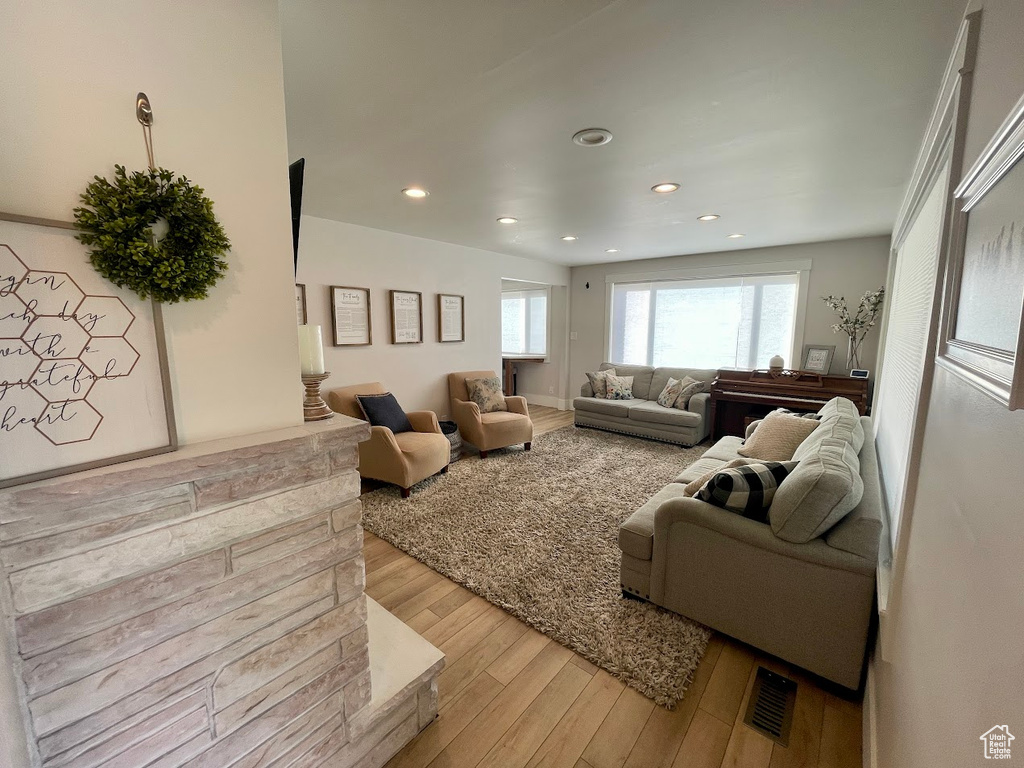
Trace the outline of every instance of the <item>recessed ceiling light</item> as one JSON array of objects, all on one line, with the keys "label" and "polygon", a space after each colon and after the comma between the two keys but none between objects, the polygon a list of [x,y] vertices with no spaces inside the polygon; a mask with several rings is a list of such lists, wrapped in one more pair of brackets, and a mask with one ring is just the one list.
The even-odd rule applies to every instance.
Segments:
[{"label": "recessed ceiling light", "polygon": [[403,194],[411,198],[417,198],[415,199],[425,198],[429,193],[424,189],[416,187],[402,189]]},{"label": "recessed ceiling light", "polygon": [[561,236],[561,240],[566,241],[576,241],[579,237],[572,235]]},{"label": "recessed ceiling light", "polygon": [[572,140],[578,145],[586,147],[592,147],[605,145],[613,139],[612,135],[610,131],[600,128],[588,128],[579,131],[573,135]]},{"label": "recessed ceiling light", "polygon": [[517,223],[518,219],[513,217],[509,217],[505,216],[506,217],[498,217],[497,222],[504,224],[512,224]]},{"label": "recessed ceiling light", "polygon": [[741,233],[734,233],[727,236],[730,239],[736,239],[744,237],[745,235]]},{"label": "recessed ceiling light", "polygon": [[698,221],[713,221],[718,219],[721,217],[717,214],[706,214],[698,217]]},{"label": "recessed ceiling light", "polygon": [[606,254],[607,253],[618,253],[619,249],[614,248],[605,249]]},{"label": "recessed ceiling light", "polygon": [[679,183],[666,182],[657,184],[651,188],[653,192],[660,193],[671,193],[677,191],[680,187]]}]

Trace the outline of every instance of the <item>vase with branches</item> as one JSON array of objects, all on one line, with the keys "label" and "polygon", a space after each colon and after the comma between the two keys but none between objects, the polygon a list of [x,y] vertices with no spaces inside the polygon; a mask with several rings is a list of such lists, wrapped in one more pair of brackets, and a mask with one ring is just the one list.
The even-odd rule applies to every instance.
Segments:
[{"label": "vase with branches", "polygon": [[861,346],[866,336],[875,325],[884,300],[885,290],[884,286],[874,291],[868,291],[860,299],[856,311],[851,313],[844,296],[837,297],[831,294],[822,298],[826,305],[839,316],[839,322],[832,325],[833,333],[844,332],[848,337],[847,369],[861,368],[860,355]]}]

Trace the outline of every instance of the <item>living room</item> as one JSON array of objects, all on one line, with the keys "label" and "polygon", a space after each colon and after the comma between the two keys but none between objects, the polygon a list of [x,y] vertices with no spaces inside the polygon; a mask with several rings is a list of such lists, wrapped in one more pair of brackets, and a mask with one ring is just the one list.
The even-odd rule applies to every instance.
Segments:
[{"label": "living room", "polygon": [[[1020,202],[1024,10],[1017,1],[805,4],[783,8],[748,2],[696,9],[658,0],[420,4],[265,0],[164,6],[90,1],[70,5],[5,4],[0,219],[0,330],[0,417],[0,766],[275,766],[956,766],[1010,756],[1020,722],[1022,481],[1015,469],[1024,450],[1018,358],[1023,288]],[[139,266],[178,247],[191,284]],[[851,348],[832,297],[845,297],[858,354]]]}]

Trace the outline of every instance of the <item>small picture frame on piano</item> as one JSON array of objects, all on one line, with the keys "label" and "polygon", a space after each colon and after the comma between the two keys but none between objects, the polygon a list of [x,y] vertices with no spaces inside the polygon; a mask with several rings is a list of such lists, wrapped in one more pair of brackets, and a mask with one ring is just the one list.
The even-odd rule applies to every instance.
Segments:
[{"label": "small picture frame on piano", "polygon": [[851,369],[849,373],[851,378],[864,379],[869,379],[870,375],[870,371],[866,369]]},{"label": "small picture frame on piano", "polygon": [[801,370],[806,371],[823,374],[828,374],[835,351],[835,345],[822,345],[808,344],[804,346]]}]

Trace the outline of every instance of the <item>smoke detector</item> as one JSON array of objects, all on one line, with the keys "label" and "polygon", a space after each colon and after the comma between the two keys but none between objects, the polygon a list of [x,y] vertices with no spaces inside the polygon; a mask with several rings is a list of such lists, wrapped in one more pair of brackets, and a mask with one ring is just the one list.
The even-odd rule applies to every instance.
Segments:
[{"label": "smoke detector", "polygon": [[602,128],[588,128],[578,131],[573,135],[572,140],[575,144],[586,147],[593,147],[605,145],[611,141],[613,137],[611,132]]}]

